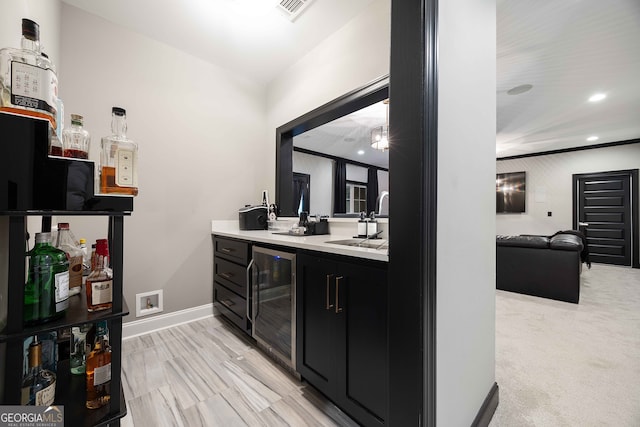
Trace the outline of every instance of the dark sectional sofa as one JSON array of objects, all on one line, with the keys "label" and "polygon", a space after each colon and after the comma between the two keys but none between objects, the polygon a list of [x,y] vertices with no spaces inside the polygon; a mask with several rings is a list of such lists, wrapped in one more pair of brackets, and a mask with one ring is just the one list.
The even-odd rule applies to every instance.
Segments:
[{"label": "dark sectional sofa", "polygon": [[580,278],[585,246],[579,232],[562,232],[550,237],[526,235],[514,236],[497,236],[496,241],[497,248],[496,259],[496,285],[497,289],[573,303],[578,303],[580,294]]}]

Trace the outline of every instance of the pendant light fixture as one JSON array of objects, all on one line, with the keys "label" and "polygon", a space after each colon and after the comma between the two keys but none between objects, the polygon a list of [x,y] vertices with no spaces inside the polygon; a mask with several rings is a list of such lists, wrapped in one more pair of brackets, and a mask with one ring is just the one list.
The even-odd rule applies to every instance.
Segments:
[{"label": "pendant light fixture", "polygon": [[386,112],[386,118],[385,125],[374,128],[371,132],[371,147],[378,150],[385,151],[389,149],[389,99],[386,99],[382,102],[385,104]]}]

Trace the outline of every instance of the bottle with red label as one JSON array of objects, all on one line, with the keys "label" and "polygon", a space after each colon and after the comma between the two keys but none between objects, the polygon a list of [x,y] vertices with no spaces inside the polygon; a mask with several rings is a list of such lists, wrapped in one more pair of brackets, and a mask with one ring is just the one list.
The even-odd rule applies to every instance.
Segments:
[{"label": "bottle with red label", "polygon": [[109,264],[109,252],[107,239],[98,239],[96,242],[96,251],[94,260],[95,266],[87,278],[86,285],[87,308],[89,312],[93,312],[112,308],[113,294],[113,274]]}]

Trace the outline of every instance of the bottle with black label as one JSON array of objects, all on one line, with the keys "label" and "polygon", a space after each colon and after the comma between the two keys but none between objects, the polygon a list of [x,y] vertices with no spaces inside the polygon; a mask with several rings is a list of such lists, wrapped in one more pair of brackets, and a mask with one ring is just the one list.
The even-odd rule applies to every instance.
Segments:
[{"label": "bottle with black label", "polygon": [[[56,117],[58,100],[57,101],[58,82],[55,68],[47,56],[42,54],[39,36],[39,25],[34,21],[27,19],[22,19],[22,36],[20,49],[7,47],[0,50],[0,111],[41,118],[49,120],[53,129],[57,129]],[[63,153],[53,153],[58,156]]]}]

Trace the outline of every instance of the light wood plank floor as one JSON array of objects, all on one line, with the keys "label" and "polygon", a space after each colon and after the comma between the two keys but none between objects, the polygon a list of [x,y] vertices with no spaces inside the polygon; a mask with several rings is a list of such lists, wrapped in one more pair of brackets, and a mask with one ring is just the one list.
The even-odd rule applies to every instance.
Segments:
[{"label": "light wood plank floor", "polygon": [[212,317],[126,340],[123,344],[122,378],[124,391],[127,401],[128,415],[122,421],[123,427],[202,426],[357,426],[348,416],[305,383],[300,382],[262,353],[224,321],[216,317]]}]

